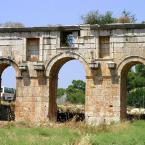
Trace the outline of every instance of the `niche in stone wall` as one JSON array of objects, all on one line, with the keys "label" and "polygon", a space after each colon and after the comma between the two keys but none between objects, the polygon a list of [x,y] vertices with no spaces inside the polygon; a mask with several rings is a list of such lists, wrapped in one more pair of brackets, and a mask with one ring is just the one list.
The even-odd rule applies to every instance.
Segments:
[{"label": "niche in stone wall", "polygon": [[108,36],[100,36],[99,39],[99,57],[101,58],[105,58],[110,56],[110,37]]},{"label": "niche in stone wall", "polygon": [[26,42],[27,50],[27,54],[26,52],[27,56],[27,61],[38,61],[39,59],[39,45],[40,41],[39,38],[27,38]]},{"label": "niche in stone wall", "polygon": [[74,47],[75,43],[75,39],[79,36],[80,36],[80,31],[63,31],[61,32],[60,33],[60,47]]}]

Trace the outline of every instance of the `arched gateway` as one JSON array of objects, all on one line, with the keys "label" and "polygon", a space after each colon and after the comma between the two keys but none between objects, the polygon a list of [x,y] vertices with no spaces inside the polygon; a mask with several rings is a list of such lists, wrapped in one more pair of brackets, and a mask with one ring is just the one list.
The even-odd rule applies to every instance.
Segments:
[{"label": "arched gateway", "polygon": [[145,24],[113,24],[109,25],[90,25],[68,26],[41,27],[29,28],[0,28],[0,72],[2,73],[3,69],[9,65],[11,65],[15,68],[17,76],[17,89],[15,119],[17,121],[25,120],[33,122],[39,122],[55,120],[56,110],[55,98],[58,72],[62,65],[68,61],[74,59],[79,60],[84,66],[86,73],[86,78],[85,119],[88,124],[94,123],[93,124],[117,122],[125,119],[126,113],[125,96],[126,98],[126,78],[128,69],[133,65],[140,63],[145,64]]},{"label": "arched gateway", "polygon": [[[90,76],[91,75],[91,71],[89,67],[89,63],[87,63],[87,62],[81,55],[70,51],[66,51],[65,53],[61,53],[57,55],[49,61],[46,67],[46,75],[49,79],[49,110],[48,115],[49,113],[49,119],[52,120],[56,120],[57,110],[56,99],[57,87],[58,79],[58,75],[59,71],[63,65],[67,62],[71,60],[79,60],[83,65],[85,69],[86,75],[86,76]],[[88,86],[88,82],[86,80],[86,87]],[[73,70],[74,69],[76,68],[72,68],[72,72]],[[87,92],[86,93],[87,95]]]}]

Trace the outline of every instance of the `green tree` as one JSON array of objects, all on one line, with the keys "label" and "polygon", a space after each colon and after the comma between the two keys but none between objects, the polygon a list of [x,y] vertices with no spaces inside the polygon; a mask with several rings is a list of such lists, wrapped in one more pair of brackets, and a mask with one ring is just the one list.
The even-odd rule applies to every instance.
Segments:
[{"label": "green tree", "polygon": [[135,66],[135,71],[137,74],[138,75],[144,77],[145,75],[145,65],[141,64],[139,64]]},{"label": "green tree", "polygon": [[96,11],[91,11],[87,13],[88,14],[82,16],[83,23],[86,24],[97,24],[101,25],[104,24],[119,23],[134,23],[136,22],[136,18],[135,15],[130,12],[126,10],[123,10],[121,16],[119,18],[113,17],[113,13],[109,11],[105,12],[104,14],[100,14],[98,10]]},{"label": "green tree", "polygon": [[57,91],[57,98],[61,98],[66,92],[67,91],[63,88],[58,88]]},{"label": "green tree", "polygon": [[134,107],[145,107],[145,88],[138,88],[133,90],[128,93],[127,102],[128,105]]},{"label": "green tree", "polygon": [[133,71],[132,68],[128,73],[128,88],[127,86],[128,91],[132,90],[132,89],[145,87],[145,66],[141,64],[139,64],[135,66]]},{"label": "green tree", "polygon": [[135,81],[136,76],[135,72],[134,72],[130,70],[128,73],[128,75],[127,80],[128,78],[127,83],[128,81],[127,86],[127,90],[129,91],[135,88],[134,79]]},{"label": "green tree", "polygon": [[104,14],[100,14],[98,10],[96,11],[91,11],[87,13],[87,14],[82,16],[83,23],[86,24],[108,24],[117,22],[117,19],[112,16],[112,12],[108,11]]},{"label": "green tree", "polygon": [[66,90],[67,100],[72,103],[75,104],[84,104],[85,100],[85,82],[81,80],[73,80],[71,86],[70,84]]},{"label": "green tree", "polygon": [[103,15],[102,16],[100,25],[101,24],[105,24],[116,23],[117,21],[117,19],[113,17],[113,13],[109,11],[108,11]]},{"label": "green tree", "polygon": [[145,98],[144,100],[145,96],[145,66],[141,64],[139,64],[135,66],[133,70],[132,68],[128,73],[128,87],[127,85],[128,92],[127,103],[129,106],[138,107],[144,107],[145,103]]}]

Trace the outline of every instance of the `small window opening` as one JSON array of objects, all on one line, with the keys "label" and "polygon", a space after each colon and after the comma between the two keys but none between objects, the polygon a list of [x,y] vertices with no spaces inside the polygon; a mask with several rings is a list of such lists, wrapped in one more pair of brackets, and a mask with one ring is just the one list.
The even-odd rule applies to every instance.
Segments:
[{"label": "small window opening", "polygon": [[110,55],[110,37],[108,36],[100,36],[99,39],[99,47],[100,45],[99,53],[99,57],[102,58],[109,57]]},{"label": "small window opening", "polygon": [[39,38],[27,38],[27,43],[26,41],[27,45],[26,43],[27,47],[27,61],[38,61],[39,59],[39,40],[40,42]]},{"label": "small window opening", "polygon": [[60,46],[63,47],[73,47],[74,45],[74,36],[72,32],[68,31],[63,31],[65,32],[61,32],[61,34],[60,38],[61,36],[60,40],[61,38],[60,42]]}]

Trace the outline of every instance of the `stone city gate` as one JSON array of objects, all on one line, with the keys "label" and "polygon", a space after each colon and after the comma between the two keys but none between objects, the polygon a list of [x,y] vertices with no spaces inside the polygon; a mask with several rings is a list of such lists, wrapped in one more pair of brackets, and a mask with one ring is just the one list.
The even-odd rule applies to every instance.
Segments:
[{"label": "stone city gate", "polygon": [[14,67],[16,71],[16,108],[15,113],[16,117],[15,120],[20,121],[25,120],[38,123],[40,122],[47,121],[56,120],[56,93],[58,73],[63,64],[64,64],[68,61],[75,59],[80,61],[84,66],[86,74],[86,87],[85,110],[85,119],[88,124],[94,123],[93,124],[116,122],[126,119],[126,79],[128,70],[132,65],[140,63],[145,64],[145,24],[113,24],[109,25],[89,25],[67,26],[36,27],[30,28],[0,28],[0,74],[2,74],[3,70],[10,65]]}]

